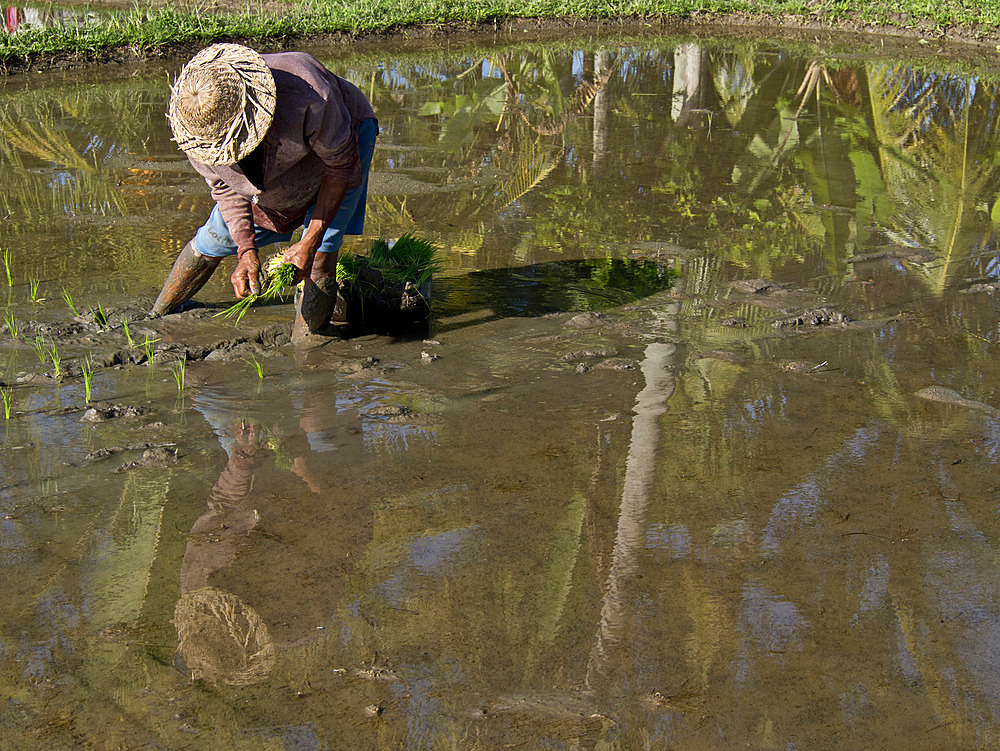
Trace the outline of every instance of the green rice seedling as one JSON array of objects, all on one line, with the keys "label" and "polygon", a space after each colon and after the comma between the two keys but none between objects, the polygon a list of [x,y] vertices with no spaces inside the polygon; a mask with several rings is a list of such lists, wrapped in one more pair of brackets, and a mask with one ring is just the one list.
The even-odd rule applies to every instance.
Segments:
[{"label": "green rice seedling", "polygon": [[264,376],[262,363],[255,357],[252,357],[250,361],[258,378],[259,381],[262,381]]},{"label": "green rice seedling", "polygon": [[[436,272],[441,268],[437,255],[437,249],[433,242],[408,233],[402,235],[391,245],[384,239],[373,240],[366,257],[353,254],[342,254],[338,260],[337,271],[337,280],[348,290],[354,288],[362,280],[364,268],[369,267],[378,272],[384,281],[390,284],[403,284],[411,281],[418,289]],[[370,289],[360,286],[356,291],[362,295],[371,294],[377,291],[374,287]]]},{"label": "green rice seedling", "polygon": [[39,280],[32,278],[29,281],[29,297],[32,302],[38,302],[38,298]]},{"label": "green rice seedling", "polygon": [[7,387],[5,388],[0,388],[0,398],[2,396],[5,420],[10,420],[12,401],[13,391],[13,387]]},{"label": "green rice seedling", "polygon": [[16,340],[19,336],[17,322],[12,310],[9,307],[5,309],[3,319],[10,337]]},{"label": "green rice seedling", "polygon": [[148,333],[144,338],[142,344],[146,357],[148,363],[152,364],[155,353],[155,343],[161,340],[159,338],[153,339],[149,339]]},{"label": "green rice seedling", "polygon": [[215,317],[229,318],[234,316],[237,324],[253,304],[259,302],[267,302],[281,297],[284,289],[293,283],[296,271],[296,267],[292,264],[283,262],[281,254],[271,257],[262,267],[264,279],[262,281],[263,291],[257,294],[251,294],[228,308],[216,314]]},{"label": "green rice seedling", "polygon": [[354,253],[341,253],[338,259],[336,273],[337,281],[342,283],[347,287],[352,287],[359,282],[361,273],[367,263],[364,258]]},{"label": "green rice seedling", "polygon": [[5,269],[8,287],[12,288],[11,257],[9,250],[4,249],[2,253],[2,261]]},{"label": "green rice seedling", "polygon": [[61,373],[61,363],[62,357],[57,351],[55,343],[52,342],[48,350],[48,355],[54,367],[54,371],[53,374],[55,378],[59,378]]},{"label": "green rice seedling", "polygon": [[27,342],[40,361],[44,363],[47,358],[47,352],[44,340],[41,335],[40,335]]},{"label": "green rice seedling", "polygon": [[85,392],[85,399],[88,404],[91,400],[92,386],[93,364],[92,358],[89,354],[81,363],[81,369],[84,380]]},{"label": "green rice seedling", "polygon": [[387,281],[400,283],[410,281],[419,287],[430,278],[433,273],[440,270],[440,263],[437,258],[437,250],[435,244],[429,240],[407,233],[400,236],[391,246],[385,240],[377,240],[373,242],[368,255],[368,263],[380,272]]},{"label": "green rice seedling", "polygon": [[99,302],[96,309],[92,308],[90,310],[95,324],[101,329],[107,328],[109,322],[107,313]]},{"label": "green rice seedling", "polygon": [[62,297],[72,312],[75,316],[79,316],[78,311],[74,304],[72,294],[64,287],[62,290]]},{"label": "green rice seedling", "polygon": [[135,343],[131,335],[128,322],[123,316],[120,320],[123,331],[128,342],[130,348],[135,348]]},{"label": "green rice seedling", "polygon": [[179,394],[182,394],[185,388],[186,356],[182,356],[181,359],[172,364],[171,368],[177,387]]}]

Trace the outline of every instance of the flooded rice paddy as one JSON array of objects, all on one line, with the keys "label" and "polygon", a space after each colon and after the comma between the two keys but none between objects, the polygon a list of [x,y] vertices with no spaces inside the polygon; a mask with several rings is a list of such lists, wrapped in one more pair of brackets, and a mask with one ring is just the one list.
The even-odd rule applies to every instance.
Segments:
[{"label": "flooded rice paddy", "polygon": [[310,50],[371,95],[382,127],[373,167],[367,239],[416,232],[436,239],[443,253],[426,330],[401,332],[353,330],[308,346],[290,345],[291,302],[256,308],[237,325],[212,315],[233,302],[225,265],[186,312],[151,321],[144,317],[176,254],[211,209],[207,189],[171,143],[163,114],[175,63],[10,77],[0,82],[0,295],[4,295],[0,374],[9,415],[0,425],[0,557],[5,585],[0,621],[0,747],[23,749],[656,749],[995,748],[1000,742],[998,265],[1000,88],[996,74],[935,62],[792,51],[761,42],[661,38],[373,52],[348,57],[329,49]]}]

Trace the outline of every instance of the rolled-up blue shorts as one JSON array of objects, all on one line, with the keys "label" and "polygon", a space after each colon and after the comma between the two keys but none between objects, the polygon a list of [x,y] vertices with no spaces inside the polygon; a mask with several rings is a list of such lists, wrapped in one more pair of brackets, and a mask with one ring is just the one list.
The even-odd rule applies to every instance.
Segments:
[{"label": "rolled-up blue shorts", "polygon": [[[360,185],[348,191],[336,215],[328,227],[317,252],[328,253],[338,253],[345,234],[358,235],[363,234],[369,171],[378,130],[377,120],[368,117],[359,125],[358,144],[363,178]],[[208,220],[196,233],[195,244],[197,251],[203,255],[214,257],[225,257],[237,254],[237,247],[217,206],[215,205]],[[255,228],[255,242],[259,249],[275,243],[290,241],[294,232],[281,233],[259,227]],[[315,207],[315,203],[308,208],[303,221],[303,226],[308,225]]]}]

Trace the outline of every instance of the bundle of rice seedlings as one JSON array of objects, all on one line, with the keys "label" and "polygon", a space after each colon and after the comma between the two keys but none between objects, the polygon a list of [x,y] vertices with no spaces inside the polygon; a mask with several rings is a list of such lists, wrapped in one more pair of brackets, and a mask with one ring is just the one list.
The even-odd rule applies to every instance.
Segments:
[{"label": "bundle of rice seedlings", "polygon": [[[410,284],[414,288],[421,288],[440,267],[436,246],[432,241],[407,233],[402,235],[392,244],[383,239],[374,240],[366,257],[343,253],[338,260],[337,279],[346,290],[352,290],[366,296],[374,296],[384,292],[385,286]],[[372,275],[364,273],[369,269],[377,273],[376,281],[371,280]]]},{"label": "bundle of rice seedlings", "polygon": [[430,311],[430,288],[432,275],[441,268],[434,242],[406,233],[393,243],[380,239],[373,241],[366,255],[342,253],[338,259],[337,276],[339,289],[337,303],[333,316],[334,321],[362,323],[366,325],[391,326],[413,323],[427,318]]},{"label": "bundle of rice seedlings", "polygon": [[287,287],[292,285],[296,272],[296,268],[293,264],[284,262],[282,254],[278,253],[270,257],[262,266],[260,280],[262,291],[256,294],[251,294],[228,308],[218,313],[213,316],[227,318],[235,316],[235,322],[239,323],[250,307],[258,302],[266,302],[279,298],[283,298],[283,290]]}]

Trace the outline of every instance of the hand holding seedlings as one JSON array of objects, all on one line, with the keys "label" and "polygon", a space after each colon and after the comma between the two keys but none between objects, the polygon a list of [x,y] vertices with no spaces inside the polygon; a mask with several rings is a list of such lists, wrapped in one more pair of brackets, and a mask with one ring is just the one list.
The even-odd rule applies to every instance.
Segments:
[{"label": "hand holding seedlings", "polygon": [[257,293],[252,293],[232,306],[214,316],[227,318],[235,316],[237,324],[252,305],[258,302],[266,302],[280,297],[284,289],[292,284],[297,270],[294,265],[284,262],[281,255],[276,255],[269,259],[261,270],[263,290]]}]

